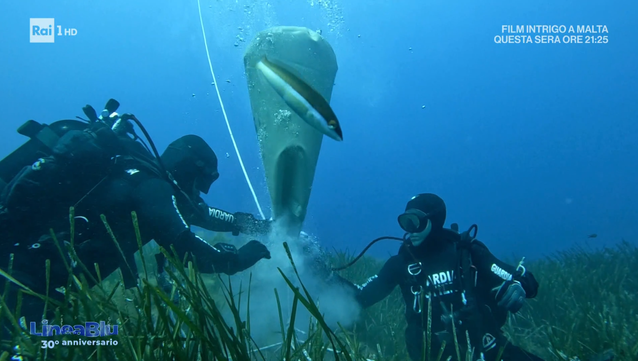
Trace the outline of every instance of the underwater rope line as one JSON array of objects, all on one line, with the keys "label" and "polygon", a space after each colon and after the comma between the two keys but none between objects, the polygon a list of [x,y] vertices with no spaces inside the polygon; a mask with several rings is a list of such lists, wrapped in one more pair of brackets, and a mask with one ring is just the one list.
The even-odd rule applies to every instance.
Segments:
[{"label": "underwater rope line", "polygon": [[251,182],[248,175],[244,164],[236,143],[225,109],[218,86],[214,72],[209,50],[202,16],[200,0],[197,0],[199,16],[206,53],[210,70],[217,95],[221,108],[228,130],[231,139],[241,167],[250,190],[261,217],[265,220],[265,217]]}]

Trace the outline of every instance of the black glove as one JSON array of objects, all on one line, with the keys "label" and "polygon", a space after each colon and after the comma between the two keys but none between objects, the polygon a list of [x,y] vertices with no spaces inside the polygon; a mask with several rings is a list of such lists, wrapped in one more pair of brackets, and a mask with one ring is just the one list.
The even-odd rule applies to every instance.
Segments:
[{"label": "black glove", "polygon": [[255,240],[252,240],[238,250],[238,271],[242,271],[253,266],[255,264],[262,259],[270,259],[271,255],[267,247],[260,242]]},{"label": "black glove", "polygon": [[234,213],[235,219],[234,223],[236,228],[231,233],[236,236],[240,233],[251,235],[263,235],[269,233],[271,228],[271,220],[260,220],[255,218],[252,214],[248,213],[241,212]]},{"label": "black glove", "polygon": [[443,311],[440,318],[443,323],[448,331],[452,332],[452,321],[454,321],[455,326],[458,327],[472,314],[473,307],[469,306],[456,311],[452,313],[448,308],[445,303],[441,301],[440,304]]},{"label": "black glove", "polygon": [[525,303],[526,293],[519,281],[511,280],[506,281],[500,286],[493,289],[496,292],[495,297],[499,307],[502,307],[513,313],[515,313],[519,311]]},{"label": "black glove", "polygon": [[214,245],[214,248],[218,250],[221,253],[227,255],[237,255],[238,252],[236,247],[234,245],[225,243],[218,243]]},{"label": "black glove", "polygon": [[228,266],[222,272],[231,275],[251,267],[263,258],[270,259],[271,257],[269,250],[263,244],[256,240],[252,240],[238,250],[233,245],[225,243],[218,243],[214,245],[214,248],[228,257]]}]

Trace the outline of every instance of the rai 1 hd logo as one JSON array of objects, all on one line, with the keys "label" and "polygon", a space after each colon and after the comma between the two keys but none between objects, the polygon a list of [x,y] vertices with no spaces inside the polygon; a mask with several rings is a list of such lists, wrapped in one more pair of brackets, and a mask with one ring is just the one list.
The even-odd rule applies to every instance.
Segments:
[{"label": "rai 1 hd logo", "polygon": [[77,29],[73,28],[66,28],[59,25],[56,27],[54,18],[30,18],[30,43],[54,43],[56,36],[77,36]]}]

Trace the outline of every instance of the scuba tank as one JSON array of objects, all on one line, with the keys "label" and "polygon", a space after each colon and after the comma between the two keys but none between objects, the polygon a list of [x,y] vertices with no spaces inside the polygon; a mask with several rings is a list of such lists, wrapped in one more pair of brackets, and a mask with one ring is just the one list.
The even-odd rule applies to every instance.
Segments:
[{"label": "scuba tank", "polygon": [[105,106],[101,116],[99,118],[95,111],[90,105],[86,105],[83,110],[89,120],[76,120],[68,119],[56,121],[50,124],[40,123],[34,120],[28,120],[16,130],[18,133],[27,137],[30,139],[0,161],[0,194],[4,190],[5,186],[26,166],[33,164],[40,158],[44,158],[53,154],[53,150],[60,138],[70,131],[77,130],[81,131],[85,129],[90,125],[99,121],[102,121],[113,127],[113,124],[108,124],[110,120],[109,116],[115,113],[120,103],[113,99],[110,99]]}]

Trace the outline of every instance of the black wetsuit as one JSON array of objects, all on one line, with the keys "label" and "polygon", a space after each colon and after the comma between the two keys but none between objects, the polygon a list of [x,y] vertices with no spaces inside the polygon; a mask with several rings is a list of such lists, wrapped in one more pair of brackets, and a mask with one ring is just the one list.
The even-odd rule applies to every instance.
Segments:
[{"label": "black wetsuit", "polygon": [[[190,209],[184,195],[179,192],[156,171],[142,166],[135,160],[129,159],[130,164],[123,164],[75,206],[75,251],[82,262],[97,280],[94,263],[99,264],[101,276],[105,277],[120,267],[128,282],[135,282],[137,276],[133,255],[138,249],[131,213],[136,211],[143,245],[153,240],[169,251],[173,246],[181,259],[188,252],[195,256],[199,270],[205,273],[218,272],[232,274],[246,268],[236,254],[223,249],[217,249],[192,233],[187,220],[182,215],[179,209]],[[73,195],[68,197],[60,196],[68,201],[52,203],[54,209],[33,209],[38,218],[19,219],[11,218],[11,213],[2,219],[2,241],[5,246],[0,251],[0,268],[7,269],[9,254],[14,253],[13,272],[16,278],[38,293],[46,292],[45,259],[51,259],[50,286],[49,291],[52,296],[61,295],[53,290],[66,284],[68,273],[54,241],[48,236],[50,227],[56,231],[60,245],[65,249],[63,241],[69,241],[69,220],[68,209],[80,196]],[[123,257],[111,238],[100,218],[104,214],[133,272],[129,272]],[[38,309],[29,315],[28,307],[23,304],[23,313],[28,317],[37,317]],[[191,205],[189,218],[195,219],[198,213],[201,220],[206,218],[203,214],[194,212]],[[84,272],[78,264],[73,268],[76,273]],[[210,222],[222,221],[209,219]]]},{"label": "black wetsuit", "polygon": [[203,199],[199,196],[193,197],[193,203],[197,205],[200,209],[194,210],[191,204],[184,204],[188,201],[182,197],[178,197],[178,207],[185,210],[182,213],[189,224],[194,225],[209,230],[217,232],[239,232],[238,221],[234,214],[217,208],[211,207],[205,203]]},{"label": "black wetsuit", "polygon": [[[181,213],[186,223],[216,232],[231,232],[236,235],[247,226],[245,218],[244,223],[234,214],[217,208],[211,207],[199,196],[191,196],[192,201],[189,201],[183,194],[176,194],[176,200],[177,208],[183,211]],[[166,260],[162,252],[155,255],[157,266],[157,273],[160,274],[162,273],[166,264]]]},{"label": "black wetsuit", "polygon": [[[437,235],[436,248],[425,249],[403,245],[398,254],[390,258],[377,275],[372,277],[363,286],[358,286],[357,299],[363,307],[368,307],[380,301],[389,295],[398,284],[406,304],[405,316],[407,321],[406,338],[407,349],[412,360],[422,360],[423,332],[427,327],[428,311],[428,300],[431,300],[432,312],[432,336],[431,356],[436,357],[445,339],[447,345],[442,360],[450,356],[456,359],[451,324],[443,321],[442,317],[454,310],[457,317],[463,321],[461,325],[457,325],[458,343],[467,344],[464,330],[470,331],[473,346],[478,354],[483,351],[486,360],[493,360],[497,355],[501,347],[505,346],[502,358],[505,361],[541,360],[540,359],[506,342],[500,330],[507,318],[507,312],[496,305],[494,288],[500,286],[510,275],[522,285],[528,298],[533,298],[537,294],[538,284],[530,272],[521,273],[511,266],[499,260],[491,254],[485,245],[478,241],[472,242],[470,248],[471,259],[475,274],[475,285],[473,293],[465,292],[460,269],[460,252],[457,232],[445,229]],[[472,309],[464,307],[464,299],[473,294],[478,306]],[[464,360],[465,354],[462,350],[460,355]],[[424,302],[420,304],[421,294]]]}]

